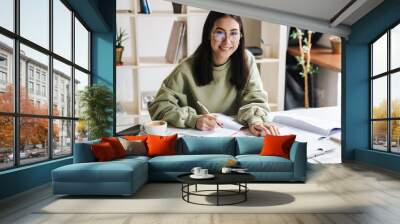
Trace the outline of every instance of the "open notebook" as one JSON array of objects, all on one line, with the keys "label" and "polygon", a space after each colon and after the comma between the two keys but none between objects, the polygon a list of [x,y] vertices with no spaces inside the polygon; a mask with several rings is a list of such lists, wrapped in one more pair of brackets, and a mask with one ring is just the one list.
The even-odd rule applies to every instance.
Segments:
[{"label": "open notebook", "polygon": [[247,135],[249,134],[245,131],[241,130],[244,126],[237,122],[233,117],[218,113],[213,113],[217,118],[217,119],[223,123],[223,127],[218,127],[216,128],[212,131],[201,131],[196,129],[184,128],[180,128],[168,127],[168,131],[167,129],[168,134],[173,134],[177,133],[178,135],[185,136],[203,136],[210,137],[231,136],[236,136]]},{"label": "open notebook", "polygon": [[314,117],[301,116],[290,114],[276,114],[273,118],[273,122],[293,127],[302,130],[310,132],[326,137],[338,132],[342,128],[336,122],[332,122],[326,119],[325,120]]}]

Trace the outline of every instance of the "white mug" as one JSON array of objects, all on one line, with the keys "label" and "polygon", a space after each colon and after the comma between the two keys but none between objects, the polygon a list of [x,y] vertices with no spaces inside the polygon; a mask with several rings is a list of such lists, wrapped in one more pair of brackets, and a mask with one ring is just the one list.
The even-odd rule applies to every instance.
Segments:
[{"label": "white mug", "polygon": [[207,176],[208,174],[208,169],[201,169],[200,172],[200,176]]},{"label": "white mug", "polygon": [[231,168],[227,167],[222,167],[222,168],[221,172],[224,173],[229,173],[233,170]]},{"label": "white mug", "polygon": [[152,121],[149,121],[144,123],[143,126],[144,130],[147,134],[158,135],[164,135],[166,134],[167,126],[167,122],[160,120],[156,120]]},{"label": "white mug", "polygon": [[202,167],[194,167],[194,169],[193,167],[191,171],[194,175],[199,176],[200,174],[201,169],[202,171]]}]

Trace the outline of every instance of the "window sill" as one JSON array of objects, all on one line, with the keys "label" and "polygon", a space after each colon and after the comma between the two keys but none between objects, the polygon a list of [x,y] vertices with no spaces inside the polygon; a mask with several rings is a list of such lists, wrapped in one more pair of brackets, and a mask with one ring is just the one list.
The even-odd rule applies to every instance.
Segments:
[{"label": "window sill", "polygon": [[11,168],[6,170],[0,171],[0,176],[3,175],[9,174],[11,173],[18,172],[30,169],[37,167],[43,166],[44,165],[48,165],[54,163],[56,163],[64,161],[71,159],[72,161],[73,156],[67,156],[69,157],[65,157],[57,159],[50,160],[33,164],[21,166],[22,167]]}]

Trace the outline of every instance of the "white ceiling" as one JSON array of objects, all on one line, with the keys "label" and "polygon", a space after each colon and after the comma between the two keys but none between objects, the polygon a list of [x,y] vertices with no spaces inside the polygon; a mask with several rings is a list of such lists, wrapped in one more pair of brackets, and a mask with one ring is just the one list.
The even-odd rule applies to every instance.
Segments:
[{"label": "white ceiling", "polygon": [[[346,37],[350,34],[350,26],[382,2],[384,0],[246,0],[168,0],[196,7],[228,13],[252,18],[279,24],[288,25],[325,33]],[[341,13],[338,13],[349,4],[349,7]]]}]

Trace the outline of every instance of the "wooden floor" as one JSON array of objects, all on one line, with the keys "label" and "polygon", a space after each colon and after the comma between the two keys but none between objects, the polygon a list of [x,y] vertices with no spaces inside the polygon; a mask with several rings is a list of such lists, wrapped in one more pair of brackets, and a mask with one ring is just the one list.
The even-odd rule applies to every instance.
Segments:
[{"label": "wooden floor", "polygon": [[0,223],[21,223],[36,224],[65,223],[77,223],[92,224],[96,223],[119,224],[155,224],[160,223],[167,224],[218,224],[223,223],[236,224],[241,223],[245,224],[262,223],[272,224],[277,223],[302,223],[306,224],[321,223],[359,223],[400,224],[400,173],[394,173],[357,163],[348,163],[335,165],[310,165],[307,182],[316,183],[335,193],[346,201],[361,201],[369,205],[362,209],[362,213],[352,214],[240,214],[120,214],[37,214],[32,212],[54,199],[49,185],[40,187],[29,192],[18,195],[0,202]]}]

